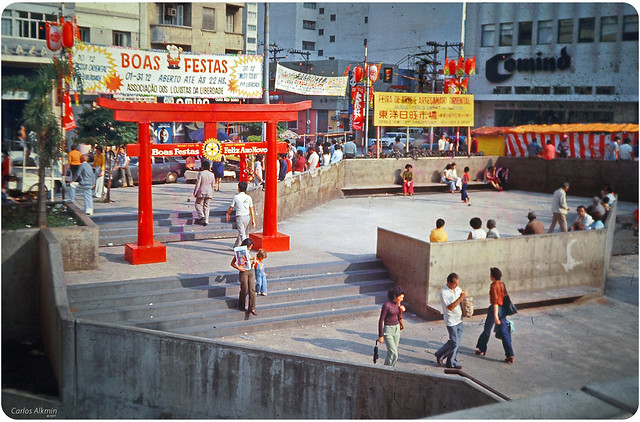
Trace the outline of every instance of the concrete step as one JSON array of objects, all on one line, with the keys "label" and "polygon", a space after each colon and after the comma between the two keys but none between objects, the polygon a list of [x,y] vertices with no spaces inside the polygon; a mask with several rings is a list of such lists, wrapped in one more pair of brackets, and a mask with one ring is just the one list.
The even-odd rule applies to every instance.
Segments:
[{"label": "concrete step", "polygon": [[[200,226],[202,230],[196,231],[185,231],[177,233],[154,233],[154,240],[164,243],[184,241],[212,239],[233,238],[237,237],[237,230],[207,230],[207,228]],[[137,230],[134,234],[128,235],[104,236],[100,235],[99,240],[99,246],[114,246],[123,245],[127,243],[134,243],[138,241]]]},{"label": "concrete step", "polygon": [[[401,184],[387,184],[389,185],[367,186],[348,186],[342,188],[343,195],[346,197],[369,196],[382,196],[387,195],[402,194],[403,190]],[[414,194],[429,193],[441,193],[448,190],[448,186],[442,183],[416,183],[414,186]],[[470,191],[488,189],[492,187],[489,184],[478,182],[470,182],[467,190]]]},{"label": "concrete step", "polygon": [[[153,308],[155,312],[160,312],[158,308],[163,308],[162,304],[169,304],[165,309],[171,309],[170,303],[201,299],[224,298],[227,294],[228,289],[215,286],[203,286],[191,288],[181,288],[149,291],[134,295],[127,293],[98,298],[94,300],[74,301],[69,302],[71,309],[76,309],[76,315],[86,317],[90,315],[97,318],[98,315],[112,315],[121,314],[120,310],[129,306],[144,305]],[[330,297],[338,292],[343,295],[366,293],[384,290],[390,284],[386,278],[345,282],[341,284],[337,282],[319,286],[300,286],[288,287],[279,291],[270,288],[270,296],[278,297],[281,302],[291,302],[303,299],[307,295],[316,298]],[[222,301],[212,301],[209,306],[225,307]],[[239,291],[239,283],[236,291]]]},{"label": "concrete step", "polygon": [[309,325],[328,324],[332,322],[340,321],[357,318],[368,317],[379,315],[380,311],[380,304],[370,305],[345,309],[336,309],[332,311],[322,311],[284,316],[268,317],[261,317],[261,310],[258,308],[258,317],[246,313],[243,321],[225,324],[205,324],[197,326],[172,330],[172,332],[189,335],[210,338],[217,338],[227,336],[260,331],[272,330]]},{"label": "concrete step", "polygon": [[[282,303],[277,296],[258,296],[257,305],[261,317],[271,318],[280,316],[323,311],[332,312],[338,309],[355,308],[375,304],[382,304],[386,299],[386,292],[367,293],[346,298],[342,296],[319,299],[311,299],[293,302]],[[237,310],[237,299],[226,298],[226,304],[232,304],[229,308],[164,316],[159,317],[152,315],[142,319],[128,319],[125,324],[151,329],[169,331],[178,330],[183,328],[209,324],[219,326],[224,323],[231,323],[246,320],[245,313]],[[229,312],[231,308],[235,312]]]},{"label": "concrete step", "polygon": [[[153,222],[154,229],[161,227],[181,226],[198,225],[199,220],[194,212],[194,215],[186,218],[154,219]],[[126,221],[111,221],[96,223],[101,231],[104,230],[110,230],[120,228],[137,228],[138,220],[128,220]],[[217,224],[221,224],[227,227],[236,227],[233,217],[229,223],[226,222],[226,217],[224,216],[210,216],[209,221],[209,225]]]},{"label": "concrete step", "polygon": [[[174,288],[186,288],[208,286],[220,286],[224,284],[232,284],[238,286],[238,272],[233,270],[225,273],[210,273],[196,274],[179,277],[163,277],[144,279],[137,279],[114,282],[106,282],[74,285],[67,287],[68,296],[70,301],[92,300],[98,298],[120,294],[128,292],[134,295],[142,292]],[[381,271],[386,275],[386,270],[382,265],[381,260],[374,259],[363,261],[352,262],[342,261],[332,261],[320,263],[274,267],[267,267],[269,289],[277,288],[276,284],[280,281],[292,283],[298,282],[303,283],[310,283],[309,279],[319,275],[326,276],[344,274],[354,276],[360,272],[372,270]]]},{"label": "concrete step", "polygon": [[[207,231],[215,230],[222,231],[235,231],[236,227],[235,224],[227,223],[210,222],[207,226],[203,226],[199,223],[179,224],[155,225],[153,229],[154,234],[175,233],[183,233]],[[122,236],[137,235],[138,227],[137,226],[113,226],[109,227],[99,226],[99,235],[103,237],[109,237]]]},{"label": "concrete step", "polygon": [[[91,216],[91,220],[98,225],[104,224],[115,223],[117,224],[127,222],[137,222],[138,218],[138,213],[122,213],[120,214],[98,215]],[[153,216],[153,220],[189,219],[196,216],[195,211],[187,211],[185,212],[154,212]],[[210,210],[210,217],[224,217],[226,214],[226,209],[219,209],[215,210]]]},{"label": "concrete step", "polygon": [[[581,298],[595,297],[600,295],[600,289],[595,287],[587,286],[573,286],[571,287],[551,289],[541,291],[521,292],[517,292],[509,293],[510,298],[519,310],[536,307],[547,306],[573,302]],[[488,295],[480,297],[474,297],[474,315],[486,314],[490,304]],[[438,304],[428,304],[429,313],[433,319],[443,319],[442,312],[442,307]]]}]

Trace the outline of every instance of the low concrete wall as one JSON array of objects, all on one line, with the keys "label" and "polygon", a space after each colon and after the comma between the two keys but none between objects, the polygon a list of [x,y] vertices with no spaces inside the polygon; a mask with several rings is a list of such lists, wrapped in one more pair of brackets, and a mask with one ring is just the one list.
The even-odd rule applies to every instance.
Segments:
[{"label": "low concrete wall", "polygon": [[63,268],[61,247],[59,242],[50,229],[45,228],[40,231],[39,251],[40,283],[40,302],[42,313],[42,337],[45,351],[51,364],[52,369],[57,381],[59,394],[63,402],[70,404],[75,403],[75,326],[73,318],[68,306],[67,289]]},{"label": "low concrete wall", "polygon": [[462,286],[469,291],[469,296],[488,297],[490,283],[489,272],[490,267],[500,267],[509,292],[543,291],[550,289],[575,286],[592,286],[604,289],[615,229],[616,205],[608,215],[605,230],[598,230],[467,241],[457,241],[438,243],[430,243],[378,227],[377,255],[383,262],[394,282],[407,290],[407,302],[411,311],[424,318],[429,318],[427,303],[439,308],[439,291],[446,283],[446,277],[454,271],[460,276]]},{"label": "low concrete wall", "polygon": [[69,211],[80,221],[82,225],[73,227],[51,227],[50,229],[53,235],[58,239],[61,249],[63,258],[64,270],[69,271],[95,269],[98,267],[99,253],[99,231],[98,227],[85,213],[80,210],[72,203],[67,203],[66,205]]},{"label": "low concrete wall", "polygon": [[381,419],[416,418],[498,402],[498,398],[465,380],[455,377],[425,375],[386,368],[351,364],[290,354],[282,354],[251,348],[222,345],[212,340],[88,322],[78,320],[77,334],[77,405],[73,415],[82,418],[100,418],[271,419],[343,419],[372,418]]},{"label": "low concrete wall", "polygon": [[38,237],[39,229],[7,230],[2,230],[2,341],[24,341],[39,338],[41,334],[41,312],[38,300],[40,293],[38,261]]},{"label": "low concrete wall", "polygon": [[392,158],[378,159],[359,159],[345,160],[344,181],[343,186],[374,186],[401,183],[401,176],[406,164],[412,164],[415,183],[440,183],[442,172],[447,164],[455,162],[457,174],[461,177],[465,166],[469,166],[471,181],[477,178],[481,180],[484,169],[488,166],[495,164],[498,157],[488,156],[475,156],[469,158],[465,157],[445,158],[440,157],[412,159],[408,158],[396,159]]},{"label": "low concrete wall", "polygon": [[[621,201],[638,202],[639,178],[638,161],[618,161],[563,159],[550,160],[507,157],[499,157],[497,161],[500,166],[509,168],[509,188],[517,190],[552,193],[565,181],[569,181],[571,185],[568,195],[590,198],[599,193],[604,183],[611,183]],[[583,204],[587,206],[591,204]]]}]

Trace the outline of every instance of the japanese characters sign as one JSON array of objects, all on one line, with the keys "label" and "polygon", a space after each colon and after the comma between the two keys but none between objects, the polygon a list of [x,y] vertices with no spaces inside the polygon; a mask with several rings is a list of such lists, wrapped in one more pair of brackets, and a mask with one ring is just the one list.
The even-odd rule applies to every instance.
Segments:
[{"label": "japanese characters sign", "polygon": [[422,94],[406,93],[376,92],[374,99],[374,126],[396,126],[419,127],[431,126],[439,127],[474,126],[474,100],[473,95],[439,94]]},{"label": "japanese characters sign", "polygon": [[200,97],[224,99],[257,98],[262,97],[262,56],[238,55],[214,55],[186,53],[172,45],[167,46],[167,51],[155,51],[115,47],[103,47],[78,42],[73,49],[73,62],[82,78],[85,92],[91,94],[120,94],[158,96]]},{"label": "japanese characters sign", "polygon": [[276,82],[275,89],[307,95],[340,96],[344,96],[346,92],[348,77],[328,77],[308,74],[289,69],[278,64],[277,67]]}]

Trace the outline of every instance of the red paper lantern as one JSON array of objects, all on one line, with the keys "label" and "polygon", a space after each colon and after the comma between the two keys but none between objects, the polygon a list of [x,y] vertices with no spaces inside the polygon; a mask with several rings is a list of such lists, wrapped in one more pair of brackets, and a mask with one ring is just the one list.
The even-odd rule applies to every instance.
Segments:
[{"label": "red paper lantern", "polygon": [[455,75],[456,73],[457,65],[456,67],[456,62],[455,60],[451,60],[450,62],[449,60],[448,66],[449,74],[451,75]]},{"label": "red paper lantern", "polygon": [[368,75],[369,79],[371,82],[375,82],[377,81],[379,76],[379,72],[377,66],[375,65],[371,65],[369,66],[368,67]]},{"label": "red paper lantern", "polygon": [[62,46],[61,42],[62,38],[61,28],[56,24],[58,23],[46,22],[46,36],[47,46],[51,51],[55,51],[59,50]]},{"label": "red paper lantern", "polygon": [[465,62],[465,73],[469,75],[471,75],[475,74],[475,56],[471,59],[466,59]]},{"label": "red paper lantern", "polygon": [[354,69],[354,77],[357,83],[358,82],[362,79],[364,73],[362,67],[358,66],[357,65]]},{"label": "red paper lantern", "polygon": [[74,46],[75,34],[75,29],[72,21],[66,21],[62,27],[62,45],[66,48],[70,48]]}]

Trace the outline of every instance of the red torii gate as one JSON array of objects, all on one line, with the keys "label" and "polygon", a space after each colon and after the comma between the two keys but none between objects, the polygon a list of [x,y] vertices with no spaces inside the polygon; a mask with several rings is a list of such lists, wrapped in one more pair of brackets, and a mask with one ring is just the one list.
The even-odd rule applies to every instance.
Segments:
[{"label": "red torii gate", "polygon": [[201,121],[205,123],[204,140],[217,138],[217,122],[267,122],[266,138],[267,142],[265,196],[263,224],[263,232],[250,234],[255,247],[271,251],[289,251],[289,236],[277,232],[277,122],[297,120],[299,111],[310,109],[312,104],[311,100],[288,104],[175,104],[122,102],[99,97],[97,105],[114,110],[114,120],[138,123],[138,140],[140,147],[139,161],[138,242],[125,244],[125,259],[133,265],[151,263],[166,262],[166,246],[154,239],[151,176],[151,146],[149,125],[153,122],[184,122]]}]

